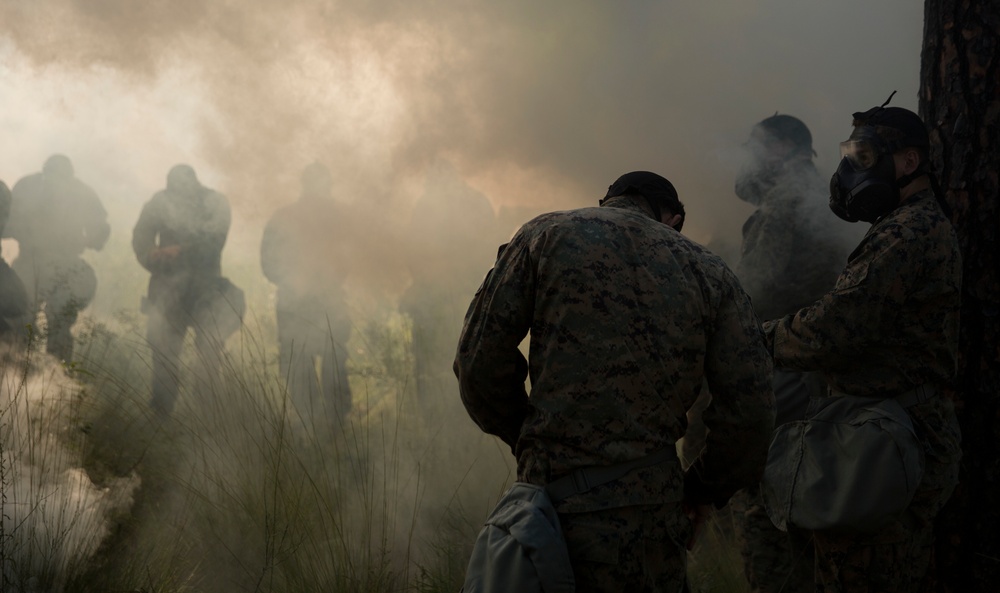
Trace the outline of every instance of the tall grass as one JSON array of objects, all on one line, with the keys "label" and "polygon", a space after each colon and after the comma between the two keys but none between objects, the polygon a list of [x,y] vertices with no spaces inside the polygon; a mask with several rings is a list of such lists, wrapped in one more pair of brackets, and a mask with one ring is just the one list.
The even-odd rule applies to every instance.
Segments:
[{"label": "tall grass", "polygon": [[[410,327],[399,314],[384,314],[356,327],[350,345],[354,410],[344,418],[320,407],[308,416],[293,408],[278,369],[276,347],[259,337],[270,320],[252,321],[230,343],[228,356],[208,369],[187,344],[178,403],[171,418],[156,417],[149,409],[149,357],[141,318],[123,315],[106,324],[84,319],[78,331],[77,362],[59,366],[34,348],[6,357],[0,387],[0,544],[3,591],[258,592],[453,592],[459,589],[472,543],[483,519],[513,477],[513,461],[505,446],[479,432],[463,412],[453,385],[429,411],[415,401]],[[695,591],[743,591],[721,581],[722,566],[742,570],[723,530],[703,541],[690,566]]]}]

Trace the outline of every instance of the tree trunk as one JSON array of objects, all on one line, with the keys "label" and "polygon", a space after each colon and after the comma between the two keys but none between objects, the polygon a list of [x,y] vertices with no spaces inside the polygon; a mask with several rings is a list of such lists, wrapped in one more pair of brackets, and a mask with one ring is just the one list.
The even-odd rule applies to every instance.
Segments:
[{"label": "tree trunk", "polygon": [[931,130],[931,158],[940,179],[962,247],[964,259],[963,296],[958,389],[956,404],[963,434],[963,457],[959,487],[938,519],[936,590],[959,593],[996,591],[1000,584],[1000,361],[1000,265],[998,187],[1000,164],[1000,0],[925,0],[924,38],[921,63],[920,114]]}]

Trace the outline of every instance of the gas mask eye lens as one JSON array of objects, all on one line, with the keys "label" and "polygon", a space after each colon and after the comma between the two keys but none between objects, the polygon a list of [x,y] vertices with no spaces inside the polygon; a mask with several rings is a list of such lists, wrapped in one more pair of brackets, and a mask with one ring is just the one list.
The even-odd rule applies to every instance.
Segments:
[{"label": "gas mask eye lens", "polygon": [[878,159],[878,153],[871,144],[866,141],[849,140],[840,143],[840,149],[842,158],[847,158],[855,169],[861,171],[869,169],[875,165]]}]

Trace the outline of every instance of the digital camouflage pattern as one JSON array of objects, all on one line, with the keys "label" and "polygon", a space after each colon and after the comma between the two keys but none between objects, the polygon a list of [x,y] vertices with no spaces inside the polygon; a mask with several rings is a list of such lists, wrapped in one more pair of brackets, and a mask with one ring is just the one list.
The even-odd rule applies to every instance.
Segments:
[{"label": "digital camouflage pattern", "polygon": [[[777,366],[819,371],[835,391],[864,396],[895,396],[927,383],[945,393],[955,375],[961,272],[961,259],[956,236],[932,192],[924,190],[915,194],[872,227],[850,258],[834,289],[812,306],[778,320],[766,322],[763,326]],[[868,535],[813,534],[817,552],[817,583],[821,591],[911,591],[910,584],[921,580],[930,562],[933,539],[932,520],[956,486],[960,447],[960,433],[951,401],[942,395],[908,409],[926,453],[925,475],[905,516],[887,529]]]},{"label": "digital camouflage pattern", "polygon": [[786,532],[778,530],[771,521],[767,513],[759,487],[755,485],[735,493],[728,507],[733,514],[735,534],[744,563],[744,572],[753,593],[771,593],[809,591],[813,590],[815,555],[811,533],[791,528]]},{"label": "digital camouflage pattern", "polygon": [[686,544],[692,533],[691,523],[677,504],[634,506],[580,514],[560,513],[560,522],[567,543],[574,572],[577,593],[617,591],[644,593],[686,593]]},{"label": "digital camouflage pattern", "polygon": [[832,291],[810,307],[763,325],[778,367],[818,371],[834,390],[860,396],[898,395],[922,384],[949,386],[956,373],[961,277],[961,258],[955,233],[931,191],[920,191],[872,227],[854,252]]},{"label": "digital camouflage pattern", "polygon": [[[562,517],[639,505],[662,505],[679,515],[679,501],[724,503],[734,491],[759,479],[773,425],[773,396],[770,389],[771,364],[748,298],[722,260],[658,221],[628,197],[609,198],[603,207],[544,214],[525,224],[503,249],[468,310],[455,363],[462,399],[471,417],[486,432],[499,436],[518,456],[518,480],[543,485],[580,467],[617,465],[674,445],[686,429],[685,415],[706,382],[714,397],[703,418],[710,430],[705,453],[685,478],[679,460],[636,470],[618,480],[566,499],[556,506]],[[530,362],[517,348],[530,329]],[[621,551],[623,557],[642,552],[639,547]],[[524,380],[531,375],[531,397],[526,394]]]}]

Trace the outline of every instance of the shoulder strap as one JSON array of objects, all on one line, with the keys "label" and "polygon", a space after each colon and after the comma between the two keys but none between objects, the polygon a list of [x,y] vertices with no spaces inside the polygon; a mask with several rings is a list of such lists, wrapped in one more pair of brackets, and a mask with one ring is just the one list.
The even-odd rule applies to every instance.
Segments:
[{"label": "shoulder strap", "polygon": [[545,488],[552,502],[555,503],[571,496],[585,492],[593,488],[615,480],[635,469],[651,466],[661,463],[676,455],[675,447],[669,447],[657,451],[641,458],[619,464],[608,466],[582,468],[574,470],[569,474],[548,484]]}]

